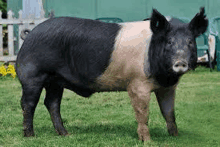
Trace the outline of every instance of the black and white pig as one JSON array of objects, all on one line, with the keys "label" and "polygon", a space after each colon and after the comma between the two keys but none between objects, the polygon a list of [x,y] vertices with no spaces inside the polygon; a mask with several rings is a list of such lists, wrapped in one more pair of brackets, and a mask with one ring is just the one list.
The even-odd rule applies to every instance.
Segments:
[{"label": "black and white pig", "polygon": [[63,125],[60,112],[60,106],[64,88],[67,88],[84,97],[90,97],[94,92],[115,91],[128,91],[138,124],[137,132],[140,140],[146,141],[150,139],[148,124],[149,104],[151,92],[155,92],[161,111],[166,121],[169,134],[177,137],[178,133],[174,112],[174,100],[176,87],[181,76],[189,70],[195,68],[197,60],[197,49],[195,39],[197,37],[206,31],[209,22],[204,14],[204,8],[201,8],[200,12],[196,14],[189,24],[179,23],[174,20],[167,21],[165,17],[154,8],[150,20],[145,21],[122,23],[118,24],[114,23],[108,23],[92,20],[68,17],[52,18],[40,24],[30,32],[26,37],[17,57],[16,66],[16,71],[23,89],[22,94],[21,105],[23,112],[23,117],[24,137],[34,136],[33,123],[33,116],[43,88],[47,89],[44,103],[49,112],[56,131],[59,135],[67,135],[68,133]]}]

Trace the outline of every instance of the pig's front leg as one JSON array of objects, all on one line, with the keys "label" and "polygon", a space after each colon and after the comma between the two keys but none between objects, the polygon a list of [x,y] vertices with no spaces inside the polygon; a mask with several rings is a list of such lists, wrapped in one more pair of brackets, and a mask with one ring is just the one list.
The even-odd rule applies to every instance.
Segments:
[{"label": "pig's front leg", "polygon": [[150,99],[150,90],[149,85],[138,80],[131,82],[128,88],[128,93],[131,99],[131,102],[135,112],[136,119],[138,123],[138,127],[137,131],[139,138],[139,140],[146,141],[150,140],[150,136],[148,126],[149,105]]},{"label": "pig's front leg", "polygon": [[170,87],[168,88],[161,88],[156,90],[155,92],[160,108],[162,114],[165,119],[167,124],[167,128],[170,135],[177,136],[178,134],[177,126],[175,120],[174,107],[175,91],[175,87]]}]

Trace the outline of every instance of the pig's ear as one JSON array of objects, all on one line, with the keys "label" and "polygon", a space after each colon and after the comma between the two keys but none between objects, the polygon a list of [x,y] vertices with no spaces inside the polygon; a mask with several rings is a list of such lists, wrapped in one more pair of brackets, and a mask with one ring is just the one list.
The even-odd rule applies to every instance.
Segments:
[{"label": "pig's ear", "polygon": [[195,37],[197,37],[204,33],[206,30],[208,26],[208,19],[206,18],[205,11],[204,7],[201,7],[200,10],[200,12],[196,14],[194,18],[193,18],[189,24],[189,28],[193,33]]},{"label": "pig's ear", "polygon": [[170,28],[169,23],[163,15],[159,13],[156,9],[153,9],[152,15],[150,19],[151,20],[150,23],[150,27],[153,33],[157,34],[158,33],[166,32],[169,28],[169,26]]}]

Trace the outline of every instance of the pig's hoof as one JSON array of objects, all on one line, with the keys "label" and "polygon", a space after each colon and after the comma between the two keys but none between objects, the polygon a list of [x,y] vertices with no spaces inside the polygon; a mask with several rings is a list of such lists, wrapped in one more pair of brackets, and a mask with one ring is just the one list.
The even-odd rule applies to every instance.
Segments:
[{"label": "pig's hoof", "polygon": [[150,136],[148,132],[149,131],[140,131],[139,133],[138,131],[139,139],[140,140],[144,142],[145,141],[150,141]]},{"label": "pig's hoof", "polygon": [[34,131],[24,130],[24,137],[31,137],[35,136],[34,133]]},{"label": "pig's hoof", "polygon": [[67,132],[64,133],[60,135],[65,136],[69,136],[71,134]]},{"label": "pig's hoof", "polygon": [[64,128],[63,130],[59,130],[59,131],[56,130],[57,133],[62,136],[68,136],[69,134]]},{"label": "pig's hoof", "polygon": [[146,142],[150,141],[150,136],[145,136],[141,135],[140,137],[139,135],[139,140],[143,141],[141,142]]},{"label": "pig's hoof", "polygon": [[169,135],[174,136],[178,136],[178,131],[177,127],[175,123],[168,123],[167,126]]},{"label": "pig's hoof", "polygon": [[171,128],[173,129],[169,129],[168,131],[171,136],[178,136],[178,130],[175,128]]},{"label": "pig's hoof", "polygon": [[137,130],[139,138],[139,140],[144,141],[149,141],[150,140],[150,136],[149,131],[146,125],[144,123],[143,125],[141,124],[138,125],[138,130]]}]

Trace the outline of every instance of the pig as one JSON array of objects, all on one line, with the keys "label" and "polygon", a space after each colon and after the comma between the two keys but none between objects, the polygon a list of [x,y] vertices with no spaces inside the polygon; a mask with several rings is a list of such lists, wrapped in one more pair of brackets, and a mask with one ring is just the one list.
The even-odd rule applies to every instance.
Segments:
[{"label": "pig", "polygon": [[25,137],[34,136],[33,123],[34,112],[43,88],[45,88],[46,92],[44,103],[49,112],[54,126],[57,133],[64,136],[69,134],[65,128],[64,128],[60,112],[60,106],[64,88],[70,89],[77,94],[83,97],[89,97],[96,92],[119,91],[127,91],[135,112],[135,116],[138,123],[137,132],[140,140],[145,141],[151,140],[148,127],[148,120],[150,96],[153,91],[156,95],[157,99],[162,114],[166,121],[168,131],[169,135],[178,136],[178,131],[175,119],[174,108],[175,91],[181,76],[191,69],[195,69],[197,60],[197,49],[195,39],[206,31],[208,24],[208,20],[205,15],[205,10],[202,8],[189,23],[182,23],[172,19],[169,21],[160,13],[153,8],[150,20],[142,21],[119,23],[106,23],[94,20],[68,17],[51,18],[35,27],[32,31],[25,31],[29,34],[24,34],[24,42],[17,56],[16,67],[16,71],[22,87],[22,92],[21,105],[23,113],[23,129]]}]

